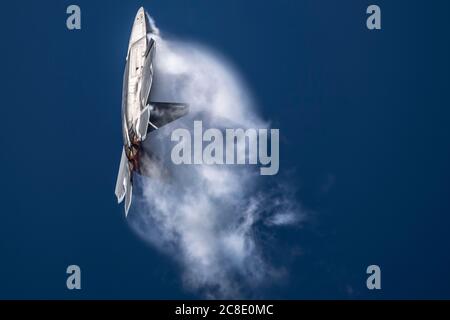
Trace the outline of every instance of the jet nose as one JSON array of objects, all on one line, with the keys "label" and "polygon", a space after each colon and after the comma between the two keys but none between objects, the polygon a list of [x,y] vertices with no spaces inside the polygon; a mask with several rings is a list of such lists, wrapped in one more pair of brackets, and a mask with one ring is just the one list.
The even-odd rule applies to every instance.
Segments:
[{"label": "jet nose", "polygon": [[136,16],[136,23],[138,18],[140,23],[141,21],[145,22],[142,24],[145,26],[146,32],[146,33],[159,34],[159,30],[158,29],[155,25],[152,19],[149,15],[147,11],[142,7],[138,10],[138,12]]},{"label": "jet nose", "polygon": [[143,7],[140,7],[137,13],[135,18],[135,22],[141,22],[139,21],[145,20],[145,15],[146,17],[145,10]]}]

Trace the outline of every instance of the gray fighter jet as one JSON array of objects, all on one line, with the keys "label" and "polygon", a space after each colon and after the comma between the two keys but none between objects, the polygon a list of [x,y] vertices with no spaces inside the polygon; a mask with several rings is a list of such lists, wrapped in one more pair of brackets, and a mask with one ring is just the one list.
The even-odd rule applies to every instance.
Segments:
[{"label": "gray fighter jet", "polygon": [[133,25],[129,43],[123,82],[122,105],[123,148],[115,191],[119,204],[125,199],[125,215],[127,216],[131,203],[132,195],[133,173],[144,174],[140,163],[142,148],[142,142],[146,139],[147,133],[156,129],[185,115],[188,111],[188,105],[180,103],[160,102],[152,102],[150,98],[153,79],[153,62],[156,50],[156,42],[158,38],[146,12],[142,6],[138,11]]}]

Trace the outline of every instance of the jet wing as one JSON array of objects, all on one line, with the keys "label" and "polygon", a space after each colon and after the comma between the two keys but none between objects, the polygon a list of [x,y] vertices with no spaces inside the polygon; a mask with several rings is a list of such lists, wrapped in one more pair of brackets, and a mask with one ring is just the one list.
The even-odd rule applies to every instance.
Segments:
[{"label": "jet wing", "polygon": [[155,130],[187,114],[189,110],[188,104],[165,102],[150,102],[150,117],[149,121],[148,132]]}]

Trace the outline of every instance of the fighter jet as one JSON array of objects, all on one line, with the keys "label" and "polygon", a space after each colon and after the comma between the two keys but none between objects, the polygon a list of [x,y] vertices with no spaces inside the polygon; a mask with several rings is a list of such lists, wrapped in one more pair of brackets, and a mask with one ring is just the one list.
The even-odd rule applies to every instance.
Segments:
[{"label": "fighter jet", "polygon": [[154,73],[153,63],[156,52],[156,46],[158,37],[151,23],[147,12],[141,7],[138,11],[133,24],[129,43],[123,80],[122,105],[123,148],[115,190],[115,194],[119,204],[125,199],[125,216],[127,216],[131,204],[133,184],[133,173],[144,174],[141,168],[142,144],[148,133],[187,114],[188,106],[182,103],[156,102],[151,101],[152,89],[153,78]]}]

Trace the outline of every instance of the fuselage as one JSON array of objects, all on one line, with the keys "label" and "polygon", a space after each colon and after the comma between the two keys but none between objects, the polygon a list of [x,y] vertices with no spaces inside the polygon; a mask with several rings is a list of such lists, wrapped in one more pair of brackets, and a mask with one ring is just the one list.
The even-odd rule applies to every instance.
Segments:
[{"label": "fuselage", "polygon": [[156,42],[161,40],[158,36],[158,31],[143,8],[140,8],[134,20],[127,53],[125,70],[123,79],[122,102],[122,115],[123,147],[115,190],[115,194],[119,203],[125,200],[125,215],[127,215],[131,205],[133,189],[133,177],[135,173],[155,178],[155,173],[151,174],[145,170],[145,166],[140,166],[140,158],[150,160],[149,153],[146,153],[147,157],[139,154],[145,152],[141,145],[146,138],[148,133],[176,120],[188,113],[188,106],[184,103],[154,101],[150,99],[153,80],[153,63],[156,47]]},{"label": "fuselage", "polygon": [[[145,108],[149,92],[145,94],[141,91],[144,78],[151,83],[153,74],[152,61],[146,61],[149,48],[152,43],[151,30],[147,15],[144,9],[140,8],[135,18],[133,25],[128,48],[123,84],[122,100],[122,118],[123,138],[126,155],[132,164],[135,163],[138,156],[142,139],[142,134],[139,134],[139,126],[147,125],[140,123],[142,111]],[[147,66],[145,76],[143,71],[146,63],[151,65]],[[148,91],[149,87],[147,84]]]}]

